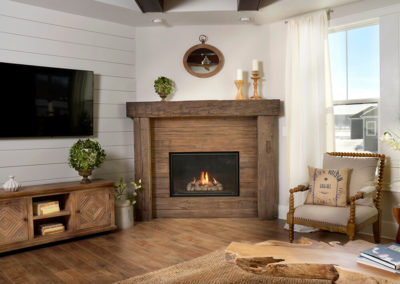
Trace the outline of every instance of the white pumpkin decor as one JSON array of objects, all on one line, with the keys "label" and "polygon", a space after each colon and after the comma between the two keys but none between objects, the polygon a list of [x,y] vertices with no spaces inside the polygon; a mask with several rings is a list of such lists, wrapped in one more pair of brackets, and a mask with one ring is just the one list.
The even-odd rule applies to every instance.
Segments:
[{"label": "white pumpkin decor", "polygon": [[14,176],[9,176],[9,180],[4,183],[3,185],[3,189],[6,191],[13,192],[18,191],[21,186],[18,182],[15,181]]}]

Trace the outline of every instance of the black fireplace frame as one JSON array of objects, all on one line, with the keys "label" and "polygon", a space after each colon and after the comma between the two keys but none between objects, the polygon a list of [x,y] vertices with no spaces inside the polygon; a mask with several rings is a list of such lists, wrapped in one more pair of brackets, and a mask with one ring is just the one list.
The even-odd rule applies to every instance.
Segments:
[{"label": "black fireplace frame", "polygon": [[[237,151],[215,151],[213,152],[169,152],[169,189],[170,197],[240,197],[240,153]],[[193,193],[175,193],[173,194],[171,189],[173,188],[172,171],[171,172],[172,166],[172,160],[171,156],[174,155],[220,155],[227,154],[231,155],[234,154],[235,156],[237,166],[236,169],[237,187],[234,193],[230,194],[221,194],[215,193],[216,194]]]}]

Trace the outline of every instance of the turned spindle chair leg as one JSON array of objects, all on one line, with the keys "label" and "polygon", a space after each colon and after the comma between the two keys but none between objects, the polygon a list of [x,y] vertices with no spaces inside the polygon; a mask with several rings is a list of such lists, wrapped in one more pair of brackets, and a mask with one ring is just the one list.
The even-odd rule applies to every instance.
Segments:
[{"label": "turned spindle chair leg", "polygon": [[374,239],[375,243],[380,243],[381,239],[381,218],[382,217],[378,216],[378,220],[374,223],[373,224],[373,231]]},{"label": "turned spindle chair leg", "polygon": [[294,224],[292,223],[293,224],[289,224],[289,241],[292,243],[294,239]]}]

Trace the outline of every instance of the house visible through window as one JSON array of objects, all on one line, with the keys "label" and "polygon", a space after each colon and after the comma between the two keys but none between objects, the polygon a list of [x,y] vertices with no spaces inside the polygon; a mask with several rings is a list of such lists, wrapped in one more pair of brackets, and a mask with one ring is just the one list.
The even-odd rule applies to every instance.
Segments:
[{"label": "house visible through window", "polygon": [[377,152],[378,144],[378,105],[380,94],[380,73],[379,50],[379,24],[360,27],[329,33],[329,44],[333,98],[334,102],[335,129],[336,145],[336,151],[347,152],[362,151],[373,152]]}]

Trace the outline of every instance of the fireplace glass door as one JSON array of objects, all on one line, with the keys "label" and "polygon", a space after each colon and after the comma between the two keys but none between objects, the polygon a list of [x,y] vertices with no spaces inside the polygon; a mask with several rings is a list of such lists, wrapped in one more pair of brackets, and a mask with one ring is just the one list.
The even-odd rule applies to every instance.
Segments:
[{"label": "fireplace glass door", "polygon": [[169,170],[170,174],[170,197],[195,196],[239,196],[239,152],[170,152],[169,156],[170,164]]}]

